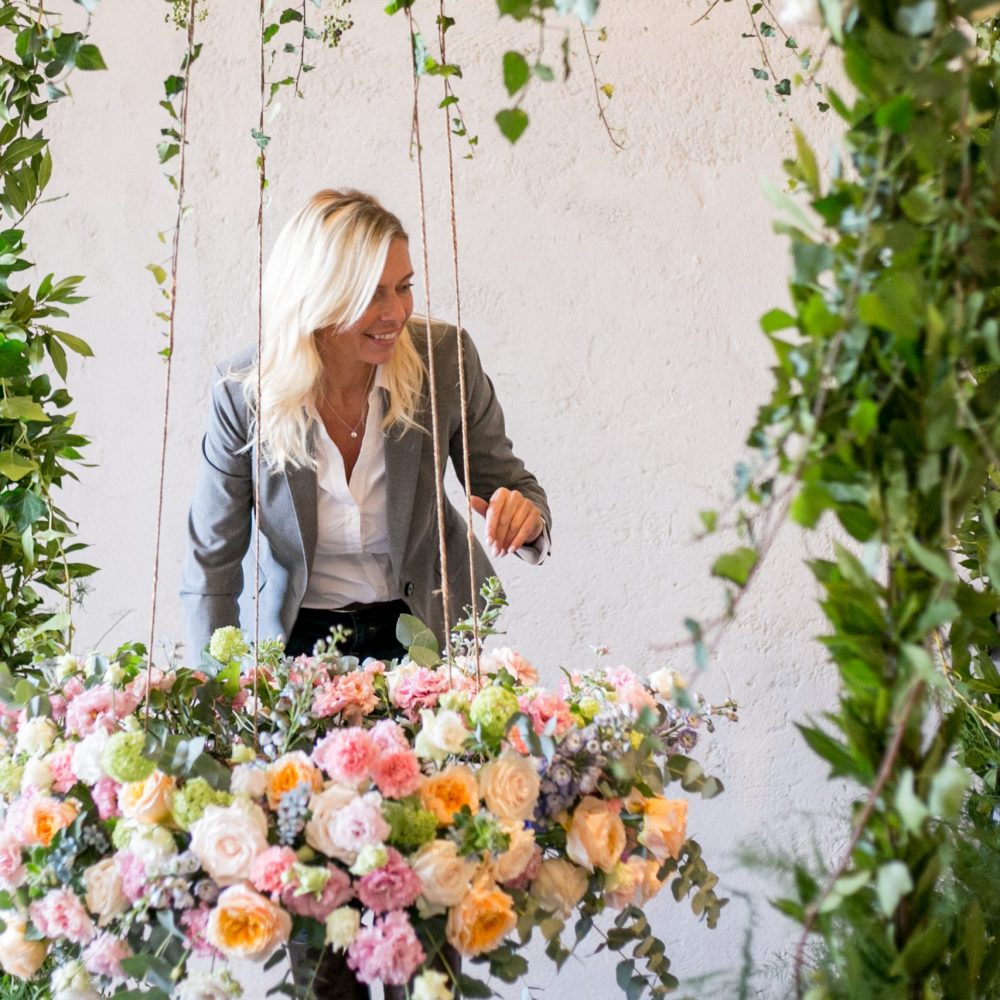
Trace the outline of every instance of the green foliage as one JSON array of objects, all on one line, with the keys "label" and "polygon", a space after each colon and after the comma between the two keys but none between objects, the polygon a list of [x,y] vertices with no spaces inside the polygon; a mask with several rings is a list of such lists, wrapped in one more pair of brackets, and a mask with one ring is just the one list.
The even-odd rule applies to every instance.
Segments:
[{"label": "green foliage", "polygon": [[[59,328],[69,306],[84,301],[78,292],[82,277],[45,275],[34,288],[21,282],[19,273],[34,266],[27,254],[22,221],[41,203],[52,174],[52,159],[41,127],[52,105],[67,93],[66,79],[73,70],[105,69],[99,50],[86,41],[86,32],[64,31],[57,16],[43,15],[25,1],[0,3],[0,28],[9,34],[10,44],[0,58],[0,88],[4,92],[0,130],[0,478],[0,660],[14,666],[28,663],[34,653],[54,653],[63,649],[70,633],[68,609],[83,591],[83,580],[95,571],[75,555],[85,546],[72,540],[75,528],[51,496],[71,472],[71,463],[79,460],[87,439],[75,432],[70,393],[54,385],[52,373],[65,382],[69,351],[88,358],[93,353],[83,340]],[[62,609],[56,614],[44,604],[55,596]]]}]

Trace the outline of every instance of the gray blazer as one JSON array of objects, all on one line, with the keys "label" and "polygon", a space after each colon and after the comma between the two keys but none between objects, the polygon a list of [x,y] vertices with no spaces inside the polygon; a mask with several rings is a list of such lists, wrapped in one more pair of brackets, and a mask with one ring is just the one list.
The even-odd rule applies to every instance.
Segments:
[{"label": "gray blazer", "polygon": [[[248,415],[241,389],[224,375],[250,367],[256,348],[245,349],[216,367],[207,432],[202,441],[203,460],[189,516],[189,541],[180,588],[190,661],[195,662],[216,628],[234,624],[253,631],[253,490],[256,448],[241,451],[249,442]],[[415,417],[422,430],[392,428],[384,435],[391,565],[406,604],[443,640],[445,629],[459,619],[471,599],[465,521],[446,499],[445,516],[449,580],[449,622],[443,621],[429,389],[426,385]],[[300,468],[274,473],[262,462],[260,494],[261,549],[260,556],[259,631],[261,638],[289,637],[305,593],[317,540],[317,480],[314,470]],[[519,490],[540,508],[547,528],[531,555],[535,562],[547,555],[551,521],[545,493],[513,452],[492,383],[483,370],[473,342],[463,330],[468,410],[472,494],[488,499],[500,486]],[[463,478],[461,419],[455,327],[433,324],[441,459],[450,455],[459,478]],[[474,549],[477,586],[494,571],[478,541]],[[426,339],[419,323],[414,325],[414,342],[426,361]]]}]

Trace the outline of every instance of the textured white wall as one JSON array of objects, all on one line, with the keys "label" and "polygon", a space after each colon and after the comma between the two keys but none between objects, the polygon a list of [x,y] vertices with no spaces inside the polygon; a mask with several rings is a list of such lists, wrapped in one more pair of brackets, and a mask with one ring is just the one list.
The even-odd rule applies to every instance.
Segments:
[{"label": "textured white wall", "polygon": [[[614,659],[646,672],[667,663],[693,675],[690,654],[655,650],[684,636],[683,617],[714,614],[722,594],[707,572],[719,544],[695,544],[698,509],[726,502],[744,436],[769,386],[768,349],[755,320],[785,299],[786,245],[770,231],[773,211],[760,190],[762,175],[780,184],[780,162],[791,146],[788,111],[824,151],[835,130],[801,94],[782,112],[749,73],[761,61],[739,5],[720,5],[711,19],[693,27],[701,2],[604,1],[599,21],[610,29],[598,70],[616,86],[609,117],[627,130],[627,152],[613,150],[595,115],[593,90],[578,32],[573,35],[574,73],[567,84],[534,85],[526,103],[533,124],[514,150],[498,134],[491,117],[503,103],[499,61],[504,48],[534,43],[535,29],[495,21],[494,4],[458,5],[448,52],[466,71],[457,86],[468,125],[482,137],[475,160],[457,162],[464,318],[498,387],[517,449],[548,490],[554,515],[554,556],[539,570],[509,560],[500,566],[510,597],[509,638],[555,683],[559,667],[590,663],[590,645],[607,643]],[[101,571],[77,623],[81,649],[147,636],[163,386],[158,295],[143,265],[165,255],[155,233],[172,225],[173,197],[155,161],[162,79],[177,68],[184,38],[163,22],[165,3],[103,0],[92,30],[111,71],[74,78],[75,101],[59,107],[48,127],[56,164],[52,189],[70,197],[37,210],[29,222],[29,241],[43,271],[86,274],[90,301],[75,309],[71,328],[91,342],[98,357],[71,372],[80,430],[92,436],[91,463],[62,497]],[[833,673],[811,638],[820,629],[802,539],[788,530],[697,685],[716,701],[731,693],[741,704],[742,721],[702,745],[700,754],[728,786],[724,797],[692,807],[691,825],[728,894],[748,892],[752,907],[736,897],[714,933],[697,924],[686,906],[661,897],[649,912],[692,996],[729,998],[747,932],[753,959],[768,968],[752,995],[777,998],[795,930],[766,901],[774,882],[741,866],[734,855],[741,846],[836,847],[839,831],[828,825],[832,788],[796,733],[792,722],[831,704]],[[187,506],[197,470],[211,364],[255,337],[256,172],[249,130],[256,121],[256,3],[209,0],[210,18],[197,29],[206,49],[194,70],[189,185],[193,214],[184,228],[157,633],[182,635],[177,593]],[[410,82],[405,20],[384,16],[380,4],[356,3],[350,11],[357,23],[339,52],[317,51],[305,101],[289,101],[271,128],[268,245],[286,216],[319,186],[353,185],[377,193],[417,234],[416,170],[409,153]],[[439,83],[428,80],[423,100],[434,313],[449,318],[453,311]],[[541,996],[597,1000],[614,994],[613,959],[580,955],[556,979],[544,958],[527,978]],[[417,15],[430,35],[436,6],[420,2]],[[697,984],[689,977],[721,970],[722,980]],[[552,63],[561,35],[551,33]]]}]

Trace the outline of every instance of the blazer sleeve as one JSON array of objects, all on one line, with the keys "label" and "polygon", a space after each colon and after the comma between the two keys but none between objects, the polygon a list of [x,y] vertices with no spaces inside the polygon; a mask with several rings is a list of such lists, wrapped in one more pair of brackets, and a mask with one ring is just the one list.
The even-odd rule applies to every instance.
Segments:
[{"label": "blazer sleeve", "polygon": [[[518,550],[518,555],[532,563],[541,562],[550,552],[551,517],[546,494],[535,477],[514,453],[512,443],[506,433],[504,416],[491,381],[483,369],[477,350],[467,332],[462,330],[462,338],[466,377],[471,487],[472,494],[487,500],[501,487],[519,491],[539,508],[545,525],[539,538]],[[449,443],[449,453],[458,476],[464,487],[463,438],[460,419]]]},{"label": "blazer sleeve", "polygon": [[238,388],[216,367],[207,430],[203,438],[201,467],[188,519],[188,543],[181,581],[181,595],[189,658],[197,659],[217,627],[239,624],[238,598],[243,588],[242,561],[250,542],[253,501],[252,461],[249,450],[242,451],[247,442],[245,407]]}]

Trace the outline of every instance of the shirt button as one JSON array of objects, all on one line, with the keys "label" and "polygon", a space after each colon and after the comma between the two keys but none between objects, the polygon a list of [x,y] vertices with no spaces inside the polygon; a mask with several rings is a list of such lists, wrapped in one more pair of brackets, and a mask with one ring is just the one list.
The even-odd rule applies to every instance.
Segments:
[{"label": "shirt button", "polygon": [[409,597],[413,594],[414,586],[412,582],[408,581],[404,587],[404,596]]}]

